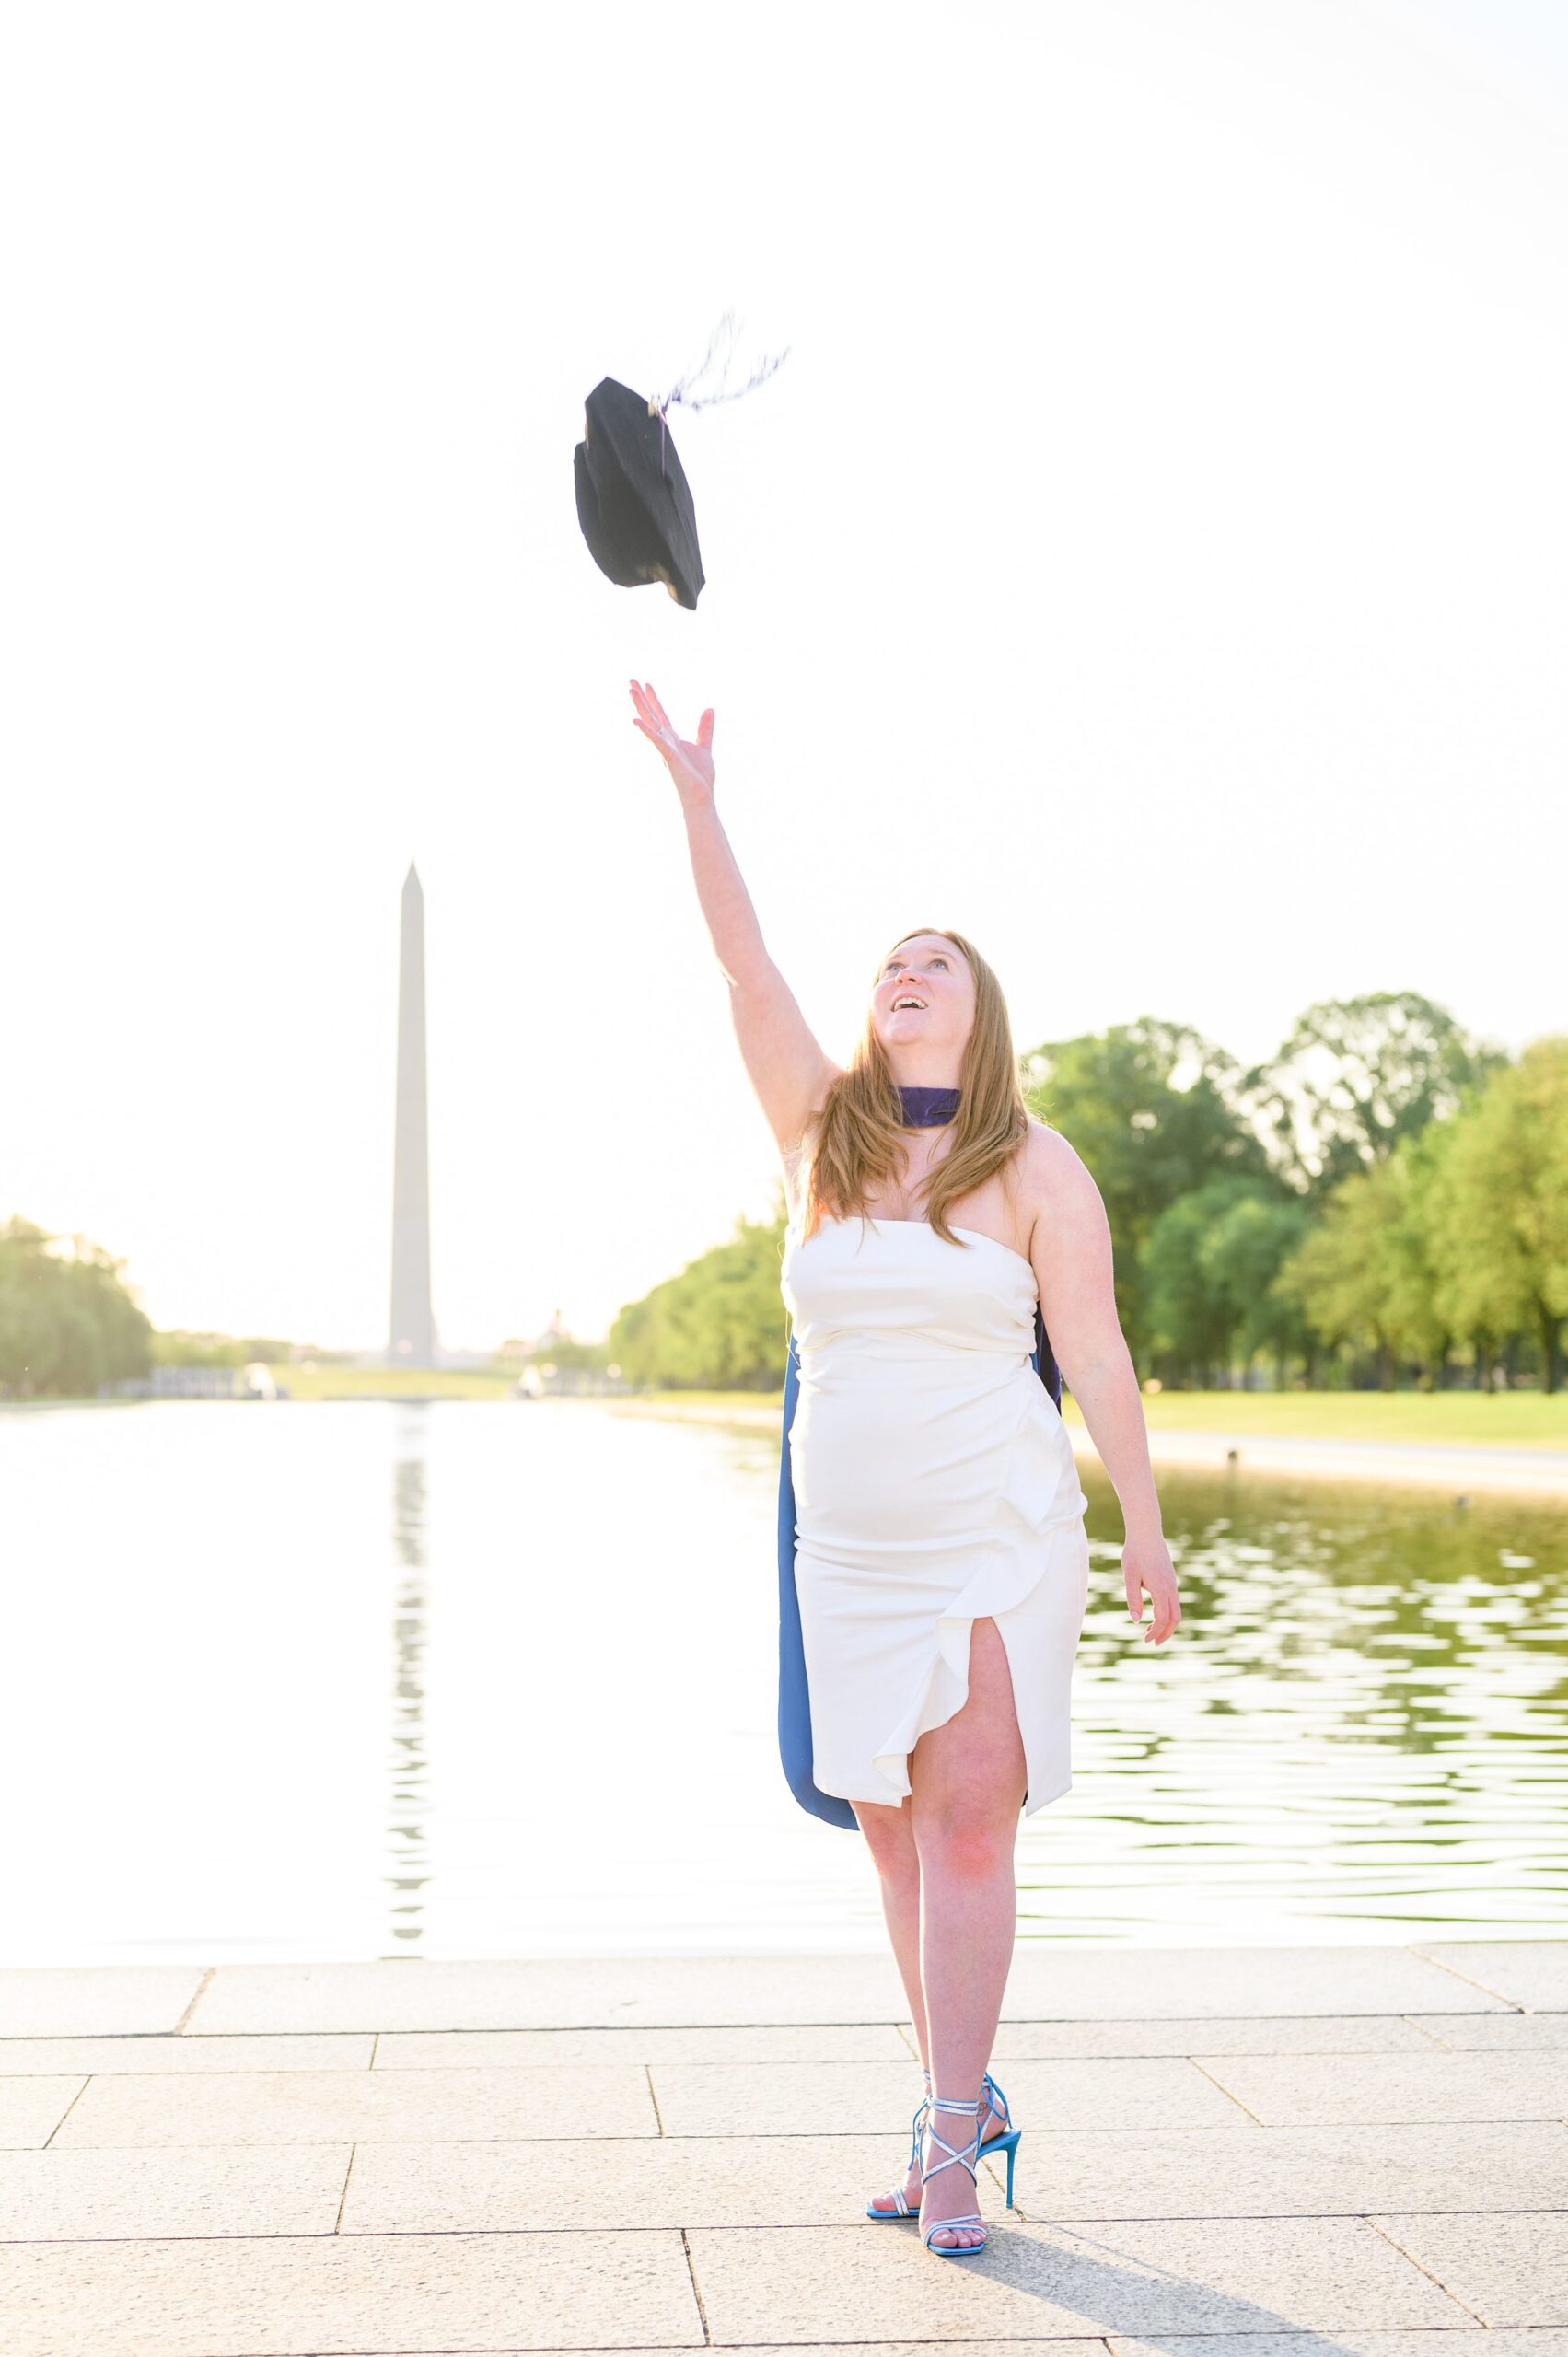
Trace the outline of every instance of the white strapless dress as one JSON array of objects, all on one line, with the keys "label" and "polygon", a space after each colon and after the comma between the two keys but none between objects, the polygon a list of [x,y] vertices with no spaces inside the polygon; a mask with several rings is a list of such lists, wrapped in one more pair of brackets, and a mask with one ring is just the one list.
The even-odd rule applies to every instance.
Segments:
[{"label": "white strapless dress", "polygon": [[1070,1790],[1070,1683],[1088,1594],[1088,1548],[1074,1452],[1058,1411],[1031,1363],[1038,1290],[1031,1264],[1010,1248],[968,1227],[949,1245],[923,1220],[861,1219],[827,1220],[803,1243],[798,1216],[786,1229],[780,1284],[798,1344],[800,1388],[789,1438],[796,1515],[796,1569],[817,1786],[842,1798],[898,1805],[910,1792],[909,1757],[921,1735],[946,1723],[967,1701],[970,1625],[993,1617],[1005,1646],[1027,1766],[1026,1815]]}]

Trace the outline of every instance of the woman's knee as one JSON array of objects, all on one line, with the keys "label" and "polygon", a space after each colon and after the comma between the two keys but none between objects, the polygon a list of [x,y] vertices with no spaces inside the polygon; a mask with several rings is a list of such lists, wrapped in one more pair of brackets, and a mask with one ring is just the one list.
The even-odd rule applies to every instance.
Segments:
[{"label": "woman's knee", "polygon": [[942,1805],[917,1812],[913,1828],[921,1874],[981,1884],[1012,1873],[1017,1811],[1010,1808],[1005,1817],[994,1808]]}]

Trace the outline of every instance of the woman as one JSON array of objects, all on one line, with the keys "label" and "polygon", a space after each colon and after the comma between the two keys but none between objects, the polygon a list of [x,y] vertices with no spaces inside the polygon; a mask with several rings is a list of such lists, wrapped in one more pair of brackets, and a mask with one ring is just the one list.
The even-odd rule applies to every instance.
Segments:
[{"label": "woman", "polygon": [[1137,1381],[1115,1312],[1109,1232],[1098,1188],[1067,1141],[1026,1112],[1001,987],[973,946],[956,934],[923,930],[897,943],[874,981],[865,1028],[847,1069],[825,1055],[770,956],[714,804],[713,711],[703,713],[695,741],[680,740],[651,687],[631,683],[635,724],[659,749],[679,795],[700,904],[726,981],[742,1057],[782,1155],[790,1211],[781,1283],[799,1348],[801,1389],[789,1443],[797,1514],[796,1583],[807,1655],[816,1784],[848,1800],[868,1844],[926,2075],[907,2177],[866,2212],[890,2220],[918,2212],[926,2247],[954,2258],[985,2247],[975,2186],[981,2152],[1007,2154],[1009,2195],[1017,2133],[988,2067],[1016,1934],[1016,1823],[1069,1788],[1069,1682],[1088,1591],[1085,1503],[1062,1420],[1030,1362],[1036,1308],[1124,1511],[1123,1579],[1131,1619],[1154,1603],[1145,1642],[1163,1643],[1180,1623],[1177,1587],[1152,1477]]}]

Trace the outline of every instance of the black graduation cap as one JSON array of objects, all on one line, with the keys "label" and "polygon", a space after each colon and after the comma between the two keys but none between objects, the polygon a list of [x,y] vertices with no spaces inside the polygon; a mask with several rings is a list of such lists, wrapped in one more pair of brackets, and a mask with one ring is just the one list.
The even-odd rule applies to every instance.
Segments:
[{"label": "black graduation cap", "polygon": [[662,580],[679,604],[694,611],[703,581],[691,494],[665,420],[656,406],[621,383],[606,376],[587,398],[584,438],[575,451],[575,495],[581,531],[597,563],[610,581],[626,587]]}]

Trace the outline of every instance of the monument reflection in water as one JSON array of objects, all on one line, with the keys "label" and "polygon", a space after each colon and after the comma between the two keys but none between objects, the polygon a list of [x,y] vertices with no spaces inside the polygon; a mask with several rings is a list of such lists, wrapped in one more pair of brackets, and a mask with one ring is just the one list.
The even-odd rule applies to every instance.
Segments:
[{"label": "monument reflection in water", "polygon": [[395,1430],[391,1491],[392,1641],[388,1850],[389,1933],[391,1954],[406,1954],[419,1945],[424,1931],[424,1892],[430,1877],[428,1764],[424,1660],[428,1616],[426,1411],[417,1409],[401,1416]]}]

